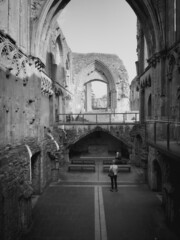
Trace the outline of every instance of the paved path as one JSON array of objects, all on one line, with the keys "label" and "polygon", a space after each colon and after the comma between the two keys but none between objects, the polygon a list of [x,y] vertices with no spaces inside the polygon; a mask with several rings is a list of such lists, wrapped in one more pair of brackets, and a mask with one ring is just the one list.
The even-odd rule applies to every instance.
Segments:
[{"label": "paved path", "polygon": [[[39,199],[33,210],[34,222],[30,231],[27,235],[23,237],[23,240],[137,240],[179,240],[168,228],[165,222],[160,200],[155,193],[150,191],[147,186],[141,182],[137,181],[138,175],[141,176],[141,171],[134,169],[130,178],[131,181],[124,181],[119,175],[118,192],[109,192],[110,183],[103,180],[102,175],[100,182],[94,180],[91,173],[86,174],[86,181],[83,181],[84,177],[79,174],[79,179],[76,175],[77,181],[72,182],[74,178],[58,182],[50,185]],[[134,181],[132,181],[132,175],[134,175]]]}]

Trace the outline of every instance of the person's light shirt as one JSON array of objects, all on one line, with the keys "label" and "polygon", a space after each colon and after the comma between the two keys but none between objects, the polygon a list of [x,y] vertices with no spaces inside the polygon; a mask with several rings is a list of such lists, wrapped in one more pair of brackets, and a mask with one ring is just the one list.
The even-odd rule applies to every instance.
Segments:
[{"label": "person's light shirt", "polygon": [[115,176],[116,174],[117,176],[118,170],[118,166],[116,164],[112,164],[111,166],[110,164],[110,170],[112,170]]}]

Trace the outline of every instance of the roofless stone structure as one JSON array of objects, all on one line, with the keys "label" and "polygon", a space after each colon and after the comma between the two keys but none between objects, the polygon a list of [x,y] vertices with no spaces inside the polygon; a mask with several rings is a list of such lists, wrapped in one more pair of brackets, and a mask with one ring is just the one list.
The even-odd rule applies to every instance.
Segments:
[{"label": "roofless stone structure", "polygon": [[[93,53],[82,54],[78,53],[72,53],[72,76],[75,87],[75,94],[78,94],[75,96],[76,106],[79,106],[79,111],[83,112],[92,110],[88,102],[90,100],[90,96],[91,92],[88,88],[88,83],[95,81],[99,81],[107,84],[107,104],[106,111],[113,112],[122,112],[129,111],[129,88],[128,75],[125,67],[122,60],[118,56],[113,54]],[[77,108],[73,111],[78,112]]]}]

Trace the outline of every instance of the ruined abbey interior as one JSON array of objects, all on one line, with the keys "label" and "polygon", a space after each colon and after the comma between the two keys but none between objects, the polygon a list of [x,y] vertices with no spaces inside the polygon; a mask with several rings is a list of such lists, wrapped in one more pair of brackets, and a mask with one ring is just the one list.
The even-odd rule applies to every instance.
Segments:
[{"label": "ruined abbey interior", "polygon": [[[71,159],[84,156],[98,159],[109,156],[113,157],[118,150],[131,166],[142,171],[145,183],[149,186],[149,191],[159,192],[162,200],[161,205],[167,225],[176,227],[180,222],[180,77],[180,0],[126,0],[137,16],[137,51],[138,59],[136,63],[137,75],[129,85],[127,70],[118,55],[102,53],[89,53],[85,54],[72,52],[57,21],[58,17],[71,0],[0,0],[0,166],[0,240],[19,240],[31,226],[33,221],[32,203],[35,196],[41,196],[50,184],[58,182],[62,179],[64,169],[71,163]],[[106,90],[102,97],[97,98],[93,92],[93,82],[99,82]]]}]

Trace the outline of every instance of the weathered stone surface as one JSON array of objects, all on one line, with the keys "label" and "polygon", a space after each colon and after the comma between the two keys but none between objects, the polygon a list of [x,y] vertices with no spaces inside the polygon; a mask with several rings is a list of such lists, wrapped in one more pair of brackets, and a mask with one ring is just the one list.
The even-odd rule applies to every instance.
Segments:
[{"label": "weathered stone surface", "polygon": [[[109,82],[110,90],[107,98],[108,108],[114,112],[127,110],[129,103],[129,86],[127,72],[122,62],[116,55],[96,53],[82,54],[72,53],[66,42],[65,37],[55,22],[58,12],[62,10],[69,0],[58,1],[54,0],[28,1],[0,0],[0,135],[0,222],[0,239],[16,240],[31,221],[31,206],[30,202],[32,190],[36,193],[42,192],[44,187],[53,179],[58,180],[58,167],[68,161],[68,146],[82,140],[94,131],[101,131],[91,126],[80,126],[73,130],[69,128],[57,130],[54,124],[59,113],[81,112],[75,108],[80,104],[84,104],[83,82],[97,78]],[[141,123],[146,124],[132,128],[128,126],[106,126],[104,131],[124,143],[131,151],[131,161],[135,164],[148,170],[148,182],[152,189],[163,191],[163,202],[168,220],[171,222],[180,217],[179,210],[180,206],[179,181],[179,164],[172,151],[166,145],[160,152],[156,142],[152,142],[154,147],[150,146],[148,135],[144,128],[148,126],[147,118],[154,121],[171,119],[170,125],[172,142],[179,144],[179,128],[177,123],[180,119],[180,88],[179,84],[180,62],[180,48],[179,44],[180,34],[180,6],[179,1],[169,1],[165,4],[165,0],[151,1],[141,1],[127,0],[139,18],[137,26],[137,80],[140,101],[138,104],[138,95],[135,80],[132,84],[131,92],[135,91],[131,99],[131,107],[135,110],[140,106]],[[44,128],[50,128],[52,137],[47,136]],[[32,179],[32,185],[28,182]],[[162,131],[159,135],[166,133]],[[41,73],[42,69],[46,73]],[[63,117],[59,120],[63,121]]]},{"label": "weathered stone surface", "polygon": [[[129,90],[128,75],[126,70],[121,59],[117,56],[112,54],[106,54],[94,53],[84,54],[72,53],[72,75],[73,81],[75,85],[75,91],[77,96],[75,100],[80,107],[79,111],[83,112],[88,110],[83,105],[87,100],[84,93],[85,89],[85,85],[90,81],[94,81],[99,80],[107,83],[108,87],[107,100],[107,107],[110,111],[114,111],[119,112],[129,111]],[[78,109],[74,109],[74,111],[78,111]],[[77,92],[80,96],[78,98]]]},{"label": "weathered stone surface", "polygon": [[140,105],[140,95],[139,97],[140,87],[138,82],[138,78],[134,78],[131,83],[130,86],[130,110],[133,111],[139,111]]},{"label": "weathered stone surface", "polygon": [[31,198],[33,190],[30,184],[29,177],[29,165],[30,163],[28,159],[28,154],[25,147],[19,146],[14,147],[10,148],[9,147],[1,151],[0,160],[1,162],[2,156],[7,160],[2,166],[1,164],[0,173],[0,198],[1,208],[0,215],[1,213],[0,220],[1,220],[0,225],[4,227],[1,232],[2,239],[9,239],[18,238],[22,233],[22,232],[26,230],[32,220],[31,215]]}]

